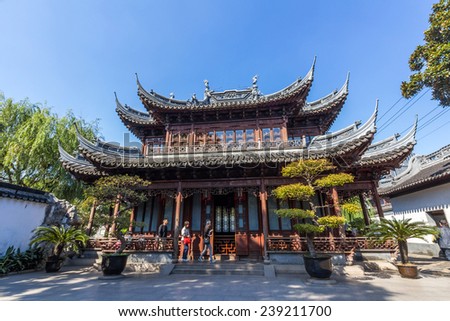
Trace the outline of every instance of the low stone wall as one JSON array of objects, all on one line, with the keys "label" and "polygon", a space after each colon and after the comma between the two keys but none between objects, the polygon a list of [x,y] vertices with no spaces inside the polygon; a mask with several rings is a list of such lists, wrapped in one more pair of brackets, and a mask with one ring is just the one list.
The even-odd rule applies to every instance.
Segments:
[{"label": "low stone wall", "polygon": [[427,255],[435,257],[439,256],[440,249],[438,244],[436,243],[409,243],[408,241],[408,250],[409,254],[414,254]]},{"label": "low stone wall", "polygon": [[[303,254],[305,253],[291,252],[290,253],[284,252],[270,252],[268,253],[270,260],[271,264],[295,264],[304,265]],[[331,254],[327,253],[327,254],[332,255],[332,263],[335,265],[346,265],[347,263],[346,255],[342,253],[335,253]]]},{"label": "low stone wall", "polygon": [[[351,265],[355,261],[389,261],[396,257],[396,252],[391,250],[363,250],[359,251],[356,251],[352,257],[349,253],[325,253],[332,256],[332,261],[333,265]],[[271,264],[297,264],[304,265],[303,256],[304,252],[301,253],[297,252],[268,252]]]}]

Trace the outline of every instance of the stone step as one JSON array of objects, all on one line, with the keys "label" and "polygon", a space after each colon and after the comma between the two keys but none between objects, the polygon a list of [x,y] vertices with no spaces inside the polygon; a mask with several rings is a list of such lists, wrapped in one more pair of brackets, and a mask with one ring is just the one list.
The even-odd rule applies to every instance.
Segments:
[{"label": "stone step", "polygon": [[219,263],[210,264],[209,262],[201,262],[199,263],[180,263],[175,266],[171,273],[172,274],[190,274],[213,275],[247,275],[264,276],[264,268],[263,264],[259,264]]}]

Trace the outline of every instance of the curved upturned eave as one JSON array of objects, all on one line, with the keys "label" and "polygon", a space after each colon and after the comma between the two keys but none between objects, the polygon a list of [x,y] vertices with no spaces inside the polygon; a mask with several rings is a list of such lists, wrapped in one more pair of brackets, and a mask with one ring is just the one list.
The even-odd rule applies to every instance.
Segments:
[{"label": "curved upturned eave", "polygon": [[397,166],[407,158],[411,154],[416,143],[415,136],[416,134],[418,121],[416,116],[415,123],[407,134],[400,139],[397,140],[397,136],[391,136],[391,137],[371,145],[363,155],[358,163],[359,166],[379,166],[384,164],[388,165],[392,164]]},{"label": "curved upturned eave", "polygon": [[296,101],[300,97],[304,98],[309,91],[313,80],[315,64],[315,58],[313,64],[304,78],[296,80],[288,86],[281,90],[272,94],[264,95],[249,99],[232,101],[221,101],[209,103],[203,100],[195,104],[188,101],[184,101],[168,98],[155,92],[149,92],[144,89],[137,77],[138,95],[142,102],[149,112],[154,113],[171,111],[192,110],[199,111],[217,109],[250,108],[258,106],[275,105],[283,103],[288,103]]},{"label": "curved upturned eave", "polygon": [[163,126],[161,123],[153,119],[149,113],[145,113],[134,109],[128,106],[123,106],[118,99],[115,92],[116,104],[116,112],[124,125],[129,130],[137,137],[142,140],[144,137],[143,129],[148,128],[160,127]]},{"label": "curved upturned eave", "polygon": [[149,126],[156,125],[160,124],[152,118],[149,113],[136,110],[128,106],[127,105],[123,106],[118,99],[115,92],[116,107],[116,111],[119,116],[123,122],[139,125]]},{"label": "curved upturned eave", "polygon": [[360,122],[357,122],[342,129],[328,134],[316,136],[312,139],[310,144],[308,147],[308,154],[311,157],[318,158],[338,156],[344,157],[345,156],[358,156],[364,152],[372,141],[376,131],[376,122],[378,111],[378,102],[377,102],[374,111],[367,121],[361,126],[359,126]]},{"label": "curved upturned eave", "polygon": [[85,180],[95,179],[107,175],[105,172],[99,170],[91,163],[85,160],[82,160],[74,157],[65,151],[59,143],[58,148],[60,156],[61,163],[65,170],[66,170],[76,177]]},{"label": "curved upturned eave", "polygon": [[335,91],[331,93],[326,96],[312,102],[307,102],[303,108],[300,112],[300,114],[316,114],[327,113],[332,110],[339,112],[343,105],[348,95],[349,73],[344,84],[340,89]]},{"label": "curved upturned eave", "polygon": [[117,147],[113,147],[115,151],[105,148],[106,143],[93,143],[81,136],[79,137],[80,151],[89,161],[106,170],[111,169],[154,168],[193,167],[248,164],[260,164],[264,162],[282,163],[295,161],[304,158],[341,157],[349,157],[363,149],[370,144],[375,132],[375,125],[376,111],[369,120],[362,126],[358,127],[357,123],[331,134],[317,137],[314,142],[307,148],[300,146],[291,146],[288,142],[279,144],[278,148],[271,148],[259,147],[252,149],[235,151],[228,149],[202,152],[186,149],[181,151],[155,153],[145,156],[139,153],[130,154],[129,150]]}]

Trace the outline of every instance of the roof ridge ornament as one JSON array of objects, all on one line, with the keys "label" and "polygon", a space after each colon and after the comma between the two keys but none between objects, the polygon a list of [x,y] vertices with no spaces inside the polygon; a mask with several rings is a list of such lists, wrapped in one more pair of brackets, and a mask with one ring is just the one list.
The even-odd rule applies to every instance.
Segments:
[{"label": "roof ridge ornament", "polygon": [[212,91],[210,89],[209,82],[206,78],[204,81],[205,90],[204,91],[204,102],[205,100],[208,104],[210,101],[210,99],[212,95]]},{"label": "roof ridge ornament", "polygon": [[252,79],[252,96],[254,100],[259,99],[257,98],[261,95],[260,94],[257,83],[258,79],[258,75],[254,75]]}]

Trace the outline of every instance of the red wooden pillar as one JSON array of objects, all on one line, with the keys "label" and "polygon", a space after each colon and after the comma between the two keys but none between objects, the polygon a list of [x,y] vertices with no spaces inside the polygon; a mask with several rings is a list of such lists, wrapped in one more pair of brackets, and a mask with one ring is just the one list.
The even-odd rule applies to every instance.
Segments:
[{"label": "red wooden pillar", "polygon": [[377,209],[378,215],[380,218],[384,218],[384,214],[382,209],[379,195],[377,189],[376,183],[374,182],[372,182],[372,190],[375,204]]},{"label": "red wooden pillar", "polygon": [[334,211],[336,216],[342,216],[340,207],[339,202],[339,198],[338,193],[336,187],[333,187],[332,190],[332,198]]},{"label": "red wooden pillar", "polygon": [[109,234],[114,233],[112,232],[116,231],[116,224],[115,220],[116,220],[119,214],[120,206],[120,195],[118,195],[116,201],[114,208],[114,210],[113,214],[114,222],[111,227],[109,231]]},{"label": "red wooden pillar", "polygon": [[264,185],[264,183],[262,180],[260,187],[259,198],[260,196],[261,208],[262,221],[263,229],[263,250],[264,254],[263,255],[264,261],[268,261],[269,259],[267,252],[268,230],[268,222],[267,201],[267,192]]},{"label": "red wooden pillar", "polygon": [[94,220],[97,203],[97,202],[98,201],[94,200],[90,211],[90,215],[89,218],[86,232],[88,236],[90,236],[92,232],[93,222]]},{"label": "red wooden pillar", "polygon": [[134,223],[136,214],[136,208],[135,206],[132,210],[130,217],[129,231],[130,232],[134,231],[133,230]]},{"label": "red wooden pillar", "polygon": [[177,192],[175,200],[176,201],[175,212],[174,234],[174,242],[173,246],[174,250],[174,254],[173,261],[174,263],[178,262],[179,252],[180,252],[179,245],[180,222],[180,217],[182,198],[182,193],[181,182],[179,182],[178,185]]}]

